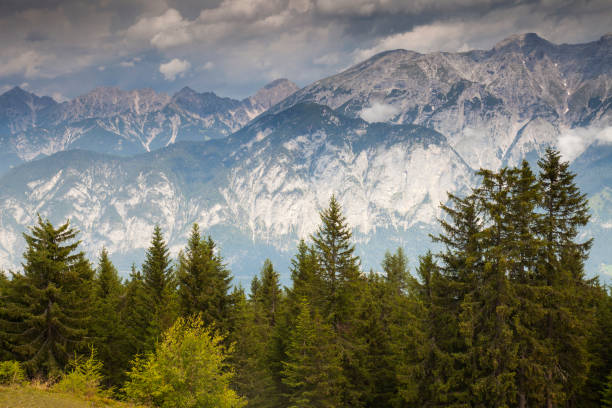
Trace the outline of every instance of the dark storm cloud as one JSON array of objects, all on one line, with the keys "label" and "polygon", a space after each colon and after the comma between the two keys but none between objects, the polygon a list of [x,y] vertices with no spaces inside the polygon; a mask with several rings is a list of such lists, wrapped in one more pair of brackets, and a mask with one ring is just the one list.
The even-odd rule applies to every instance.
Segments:
[{"label": "dark storm cloud", "polygon": [[593,41],[609,30],[612,8],[609,0],[579,1],[553,0],[528,1],[486,0],[213,0],[67,0],[23,1],[0,1],[0,89],[26,82],[35,92],[71,97],[98,85],[117,86],[124,88],[151,87],[157,90],[171,92],[185,85],[201,90],[211,90],[234,96],[245,96],[267,82],[279,77],[287,77],[303,85],[339,70],[385,49],[404,48],[424,52],[439,50],[452,51],[489,47],[512,33],[536,32],[555,43]]}]

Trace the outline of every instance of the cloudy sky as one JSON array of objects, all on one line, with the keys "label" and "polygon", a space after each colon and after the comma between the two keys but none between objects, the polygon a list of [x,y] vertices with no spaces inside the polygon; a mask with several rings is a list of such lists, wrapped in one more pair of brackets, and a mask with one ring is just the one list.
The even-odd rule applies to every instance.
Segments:
[{"label": "cloudy sky", "polygon": [[0,5],[0,92],[19,85],[36,93],[51,95],[59,100],[85,93],[96,86],[117,86],[124,89],[147,87],[171,93],[187,85],[199,91],[212,90],[223,96],[245,97],[272,79],[287,77],[302,86],[320,78],[337,72],[380,51],[402,48],[423,52],[486,49],[513,33],[534,32],[555,43],[572,43],[592,41],[611,30],[612,4],[610,0],[576,1],[552,0],[531,1],[481,0],[133,0],[1,0]]}]

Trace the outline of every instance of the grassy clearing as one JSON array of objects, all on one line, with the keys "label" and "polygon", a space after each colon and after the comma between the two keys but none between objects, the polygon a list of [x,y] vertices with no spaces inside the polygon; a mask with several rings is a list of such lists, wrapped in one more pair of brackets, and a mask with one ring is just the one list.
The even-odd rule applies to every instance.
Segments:
[{"label": "grassy clearing", "polygon": [[126,408],[130,407],[135,408],[134,405],[119,402],[107,399],[98,399],[88,400],[69,394],[55,392],[47,389],[27,385],[23,386],[0,387],[0,408],[95,408]]}]

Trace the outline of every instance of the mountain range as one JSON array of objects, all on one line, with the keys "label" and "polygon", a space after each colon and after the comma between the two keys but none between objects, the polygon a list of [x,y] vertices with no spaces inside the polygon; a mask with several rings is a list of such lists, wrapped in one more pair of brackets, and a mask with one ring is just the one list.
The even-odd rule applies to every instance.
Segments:
[{"label": "mountain range", "polygon": [[307,238],[318,224],[318,212],[334,193],[343,205],[365,266],[376,268],[386,250],[403,245],[413,259],[432,246],[427,234],[435,231],[440,202],[446,202],[446,192],[462,194],[477,182],[473,172],[481,167],[492,168],[517,164],[524,158],[534,164],[546,146],[557,146],[571,160],[580,186],[589,196],[593,217],[582,238],[595,237],[589,273],[609,274],[612,262],[606,249],[612,234],[612,34],[590,43],[555,45],[531,33],[509,37],[489,50],[424,54],[403,50],[386,51],[339,73],[300,89],[288,80],[276,80],[252,96],[241,101],[185,88],[171,97],[148,90],[123,91],[113,88],[100,88],[64,104],[16,88],[0,96],[0,142],[4,175],[0,179],[0,256],[2,267],[18,266],[24,245],[21,234],[39,213],[58,223],[69,217],[81,231],[86,250],[94,255],[104,244],[124,272],[132,261],[140,262],[154,225],[161,225],[175,254],[184,245],[191,224],[197,222],[220,243],[222,253],[242,283],[255,273],[265,257],[271,257],[283,274],[299,238]]},{"label": "mountain range", "polygon": [[70,149],[83,149],[97,152],[127,156],[154,150],[176,142],[189,140],[198,141],[223,138],[238,130],[251,120],[298,89],[295,84],[285,79],[279,79],[267,85],[252,96],[241,100],[218,96],[212,92],[199,93],[187,87],[171,96],[148,89],[125,91],[115,88],[97,88],[68,102],[59,103],[48,97],[40,97],[16,87],[0,96],[0,147],[2,151],[0,171],[39,157]]}]

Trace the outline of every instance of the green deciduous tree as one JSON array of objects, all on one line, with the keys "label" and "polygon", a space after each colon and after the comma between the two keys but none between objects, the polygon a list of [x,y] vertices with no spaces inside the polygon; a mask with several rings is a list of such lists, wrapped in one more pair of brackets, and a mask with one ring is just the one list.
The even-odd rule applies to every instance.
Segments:
[{"label": "green deciduous tree", "polygon": [[128,375],[129,379],[123,388],[128,398],[134,401],[158,407],[203,408],[238,408],[247,404],[229,386],[233,373],[227,369],[226,361],[229,350],[222,346],[224,338],[206,327],[199,316],[184,319],[179,317],[174,325],[163,334],[162,341],[156,346],[155,351],[144,358],[136,358]]}]

